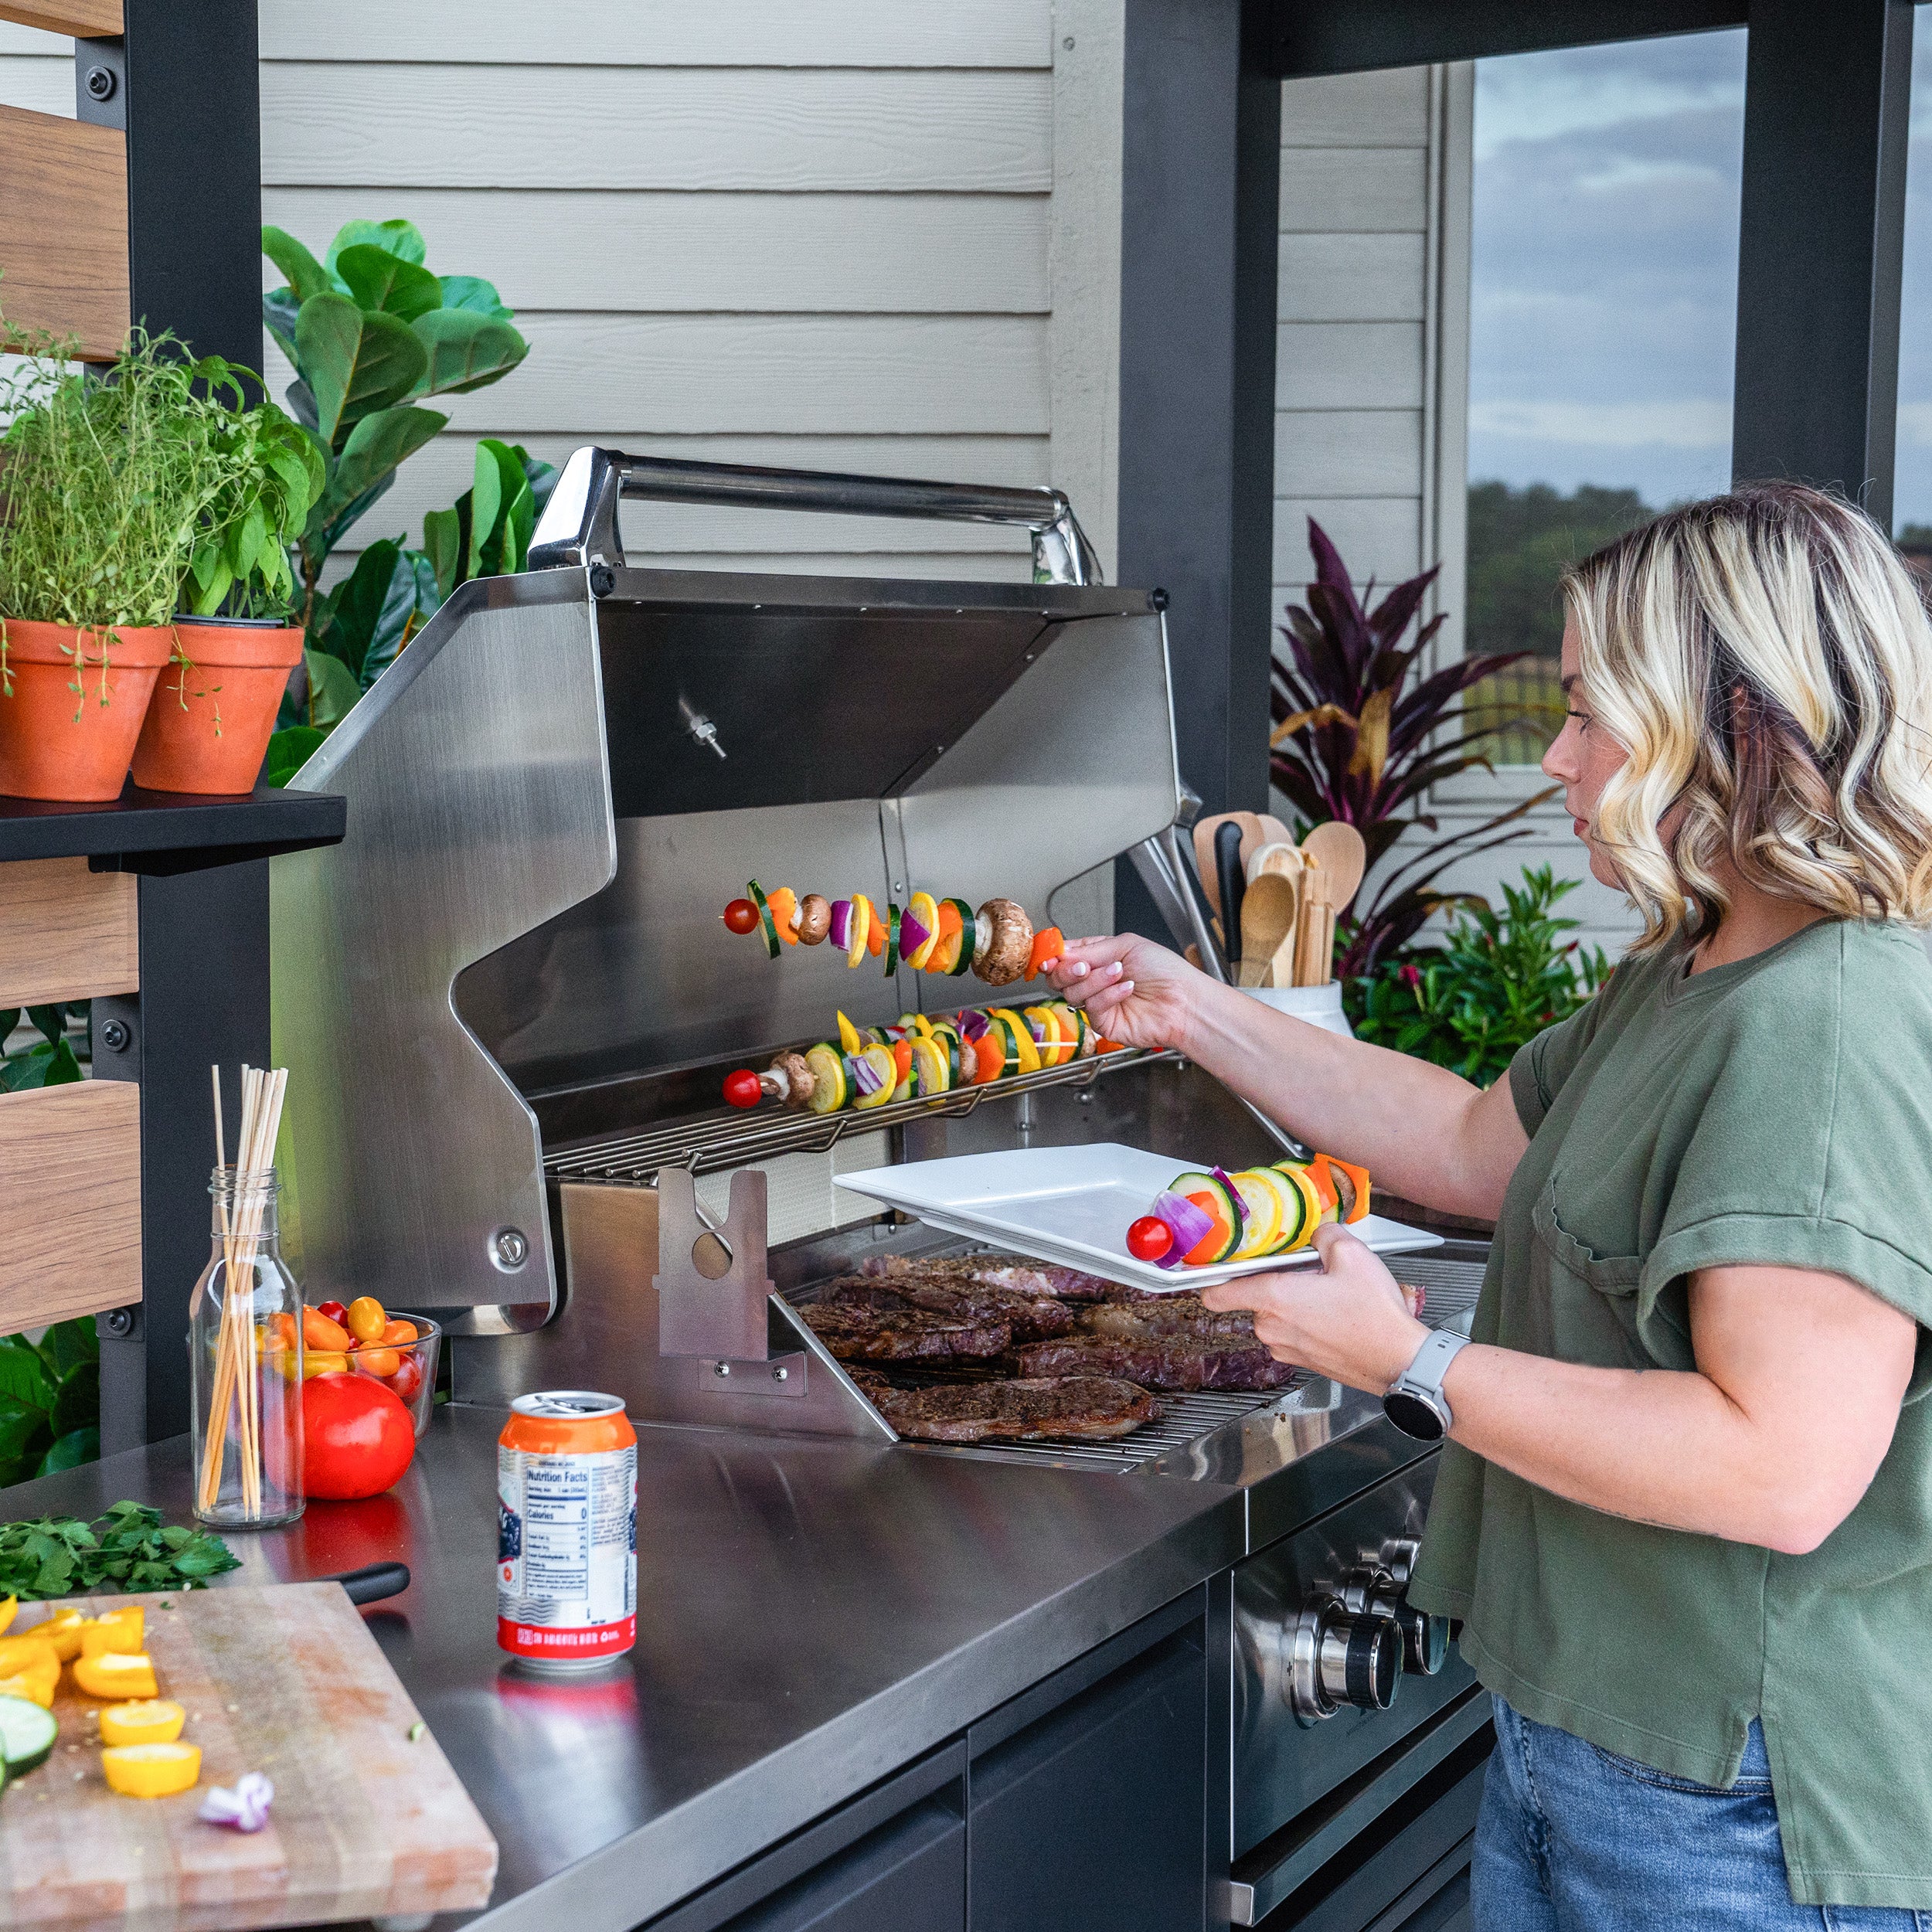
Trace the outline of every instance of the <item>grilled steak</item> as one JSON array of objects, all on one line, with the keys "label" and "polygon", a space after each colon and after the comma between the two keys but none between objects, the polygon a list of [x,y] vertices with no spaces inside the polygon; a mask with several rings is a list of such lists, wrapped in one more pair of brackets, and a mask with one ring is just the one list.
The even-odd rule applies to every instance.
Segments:
[{"label": "grilled steak", "polygon": [[1110,1439],[1127,1435],[1162,1414],[1160,1405],[1142,1389],[1118,1379],[1089,1375],[1053,1379],[1014,1379],[901,1390],[869,1374],[861,1384],[889,1422],[903,1437],[950,1443],[971,1443],[989,1440],[1026,1440],[1055,1438]]},{"label": "grilled steak", "polygon": [[841,1277],[820,1291],[820,1304],[881,1308],[917,1307],[964,1321],[1005,1322],[1015,1342],[1027,1342],[1070,1333],[1074,1325],[1073,1312],[1064,1304],[1049,1296],[1027,1294],[936,1270],[908,1270],[886,1277],[861,1275]]},{"label": "grilled steak", "polygon": [[1227,1340],[1253,1344],[1255,1340],[1252,1313],[1246,1311],[1219,1312],[1208,1309],[1198,1296],[1178,1294],[1127,1304],[1104,1304],[1081,1310],[1080,1327],[1089,1332],[1134,1342],[1166,1336]]},{"label": "grilled steak", "polygon": [[930,1365],[962,1359],[981,1359],[1004,1354],[1012,1344],[1012,1330],[1005,1322],[964,1320],[914,1307],[888,1309],[817,1303],[798,1312],[840,1361],[912,1361]]},{"label": "grilled steak", "polygon": [[1119,1377],[1151,1389],[1174,1391],[1263,1391],[1286,1386],[1296,1371],[1292,1365],[1277,1362],[1259,1342],[1233,1338],[1170,1335],[1134,1338],[1088,1334],[1032,1344],[1017,1351],[1017,1364],[1025,1376]]},{"label": "grilled steak", "polygon": [[1082,1302],[1124,1297],[1138,1298],[1145,1292],[1078,1270],[1011,1254],[978,1254],[937,1260],[891,1255],[868,1257],[861,1265],[864,1274],[890,1278],[914,1272],[931,1278],[977,1281],[1036,1297],[1049,1297],[1065,1301]]}]

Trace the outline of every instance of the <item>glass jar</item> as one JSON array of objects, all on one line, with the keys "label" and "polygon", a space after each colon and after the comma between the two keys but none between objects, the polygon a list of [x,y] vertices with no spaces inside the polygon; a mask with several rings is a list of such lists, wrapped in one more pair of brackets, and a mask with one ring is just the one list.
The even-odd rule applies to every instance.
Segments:
[{"label": "glass jar", "polygon": [[189,1331],[196,1519],[226,1528],[262,1528],[294,1521],[303,1512],[301,1298],[299,1288],[280,1255],[277,1215],[279,1183],[273,1168],[239,1176],[232,1167],[214,1169],[209,1189],[213,1200],[213,1253],[190,1298]]}]

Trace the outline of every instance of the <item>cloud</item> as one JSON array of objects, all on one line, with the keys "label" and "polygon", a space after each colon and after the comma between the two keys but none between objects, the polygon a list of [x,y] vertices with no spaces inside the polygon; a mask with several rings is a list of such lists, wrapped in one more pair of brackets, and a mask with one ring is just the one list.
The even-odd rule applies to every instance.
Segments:
[{"label": "cloud", "polygon": [[[1663,402],[1607,401],[1588,403],[1491,400],[1471,403],[1469,423],[1472,433],[1488,437],[1544,441],[1623,451],[1649,447],[1678,450],[1728,450],[1732,427],[1730,401],[1699,397]],[[1932,441],[1932,409],[1927,410],[1927,441]]]}]

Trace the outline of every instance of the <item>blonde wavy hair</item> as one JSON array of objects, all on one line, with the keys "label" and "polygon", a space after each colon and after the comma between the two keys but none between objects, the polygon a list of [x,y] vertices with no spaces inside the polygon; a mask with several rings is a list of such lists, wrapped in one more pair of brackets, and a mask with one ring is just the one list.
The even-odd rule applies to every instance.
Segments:
[{"label": "blonde wavy hair", "polygon": [[1630,753],[1604,790],[1594,831],[1645,920],[1639,952],[1713,930],[1727,903],[1712,866],[1723,855],[1753,886],[1835,917],[1932,923],[1932,629],[1915,582],[1877,525],[1845,500],[1800,485],[1761,484],[1674,509],[1609,544],[1565,573],[1563,593],[1580,640],[1580,677],[1594,717]]}]

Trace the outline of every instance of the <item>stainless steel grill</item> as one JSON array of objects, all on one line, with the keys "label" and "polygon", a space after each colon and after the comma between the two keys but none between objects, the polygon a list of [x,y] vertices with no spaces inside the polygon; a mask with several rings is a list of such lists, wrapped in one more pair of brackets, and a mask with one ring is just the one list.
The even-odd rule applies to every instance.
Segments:
[{"label": "stainless steel grill", "polygon": [[826,1153],[845,1136],[971,1115],[988,1099],[1009,1100],[1048,1088],[1088,1085],[1104,1075],[1155,1062],[1178,1063],[1178,1054],[1124,1049],[935,1097],[893,1102],[861,1113],[848,1111],[827,1115],[787,1112],[766,1115],[716,1114],[598,1137],[546,1154],[543,1171],[551,1180],[612,1185],[648,1185],[668,1166],[704,1174],[774,1159],[788,1153]]}]

